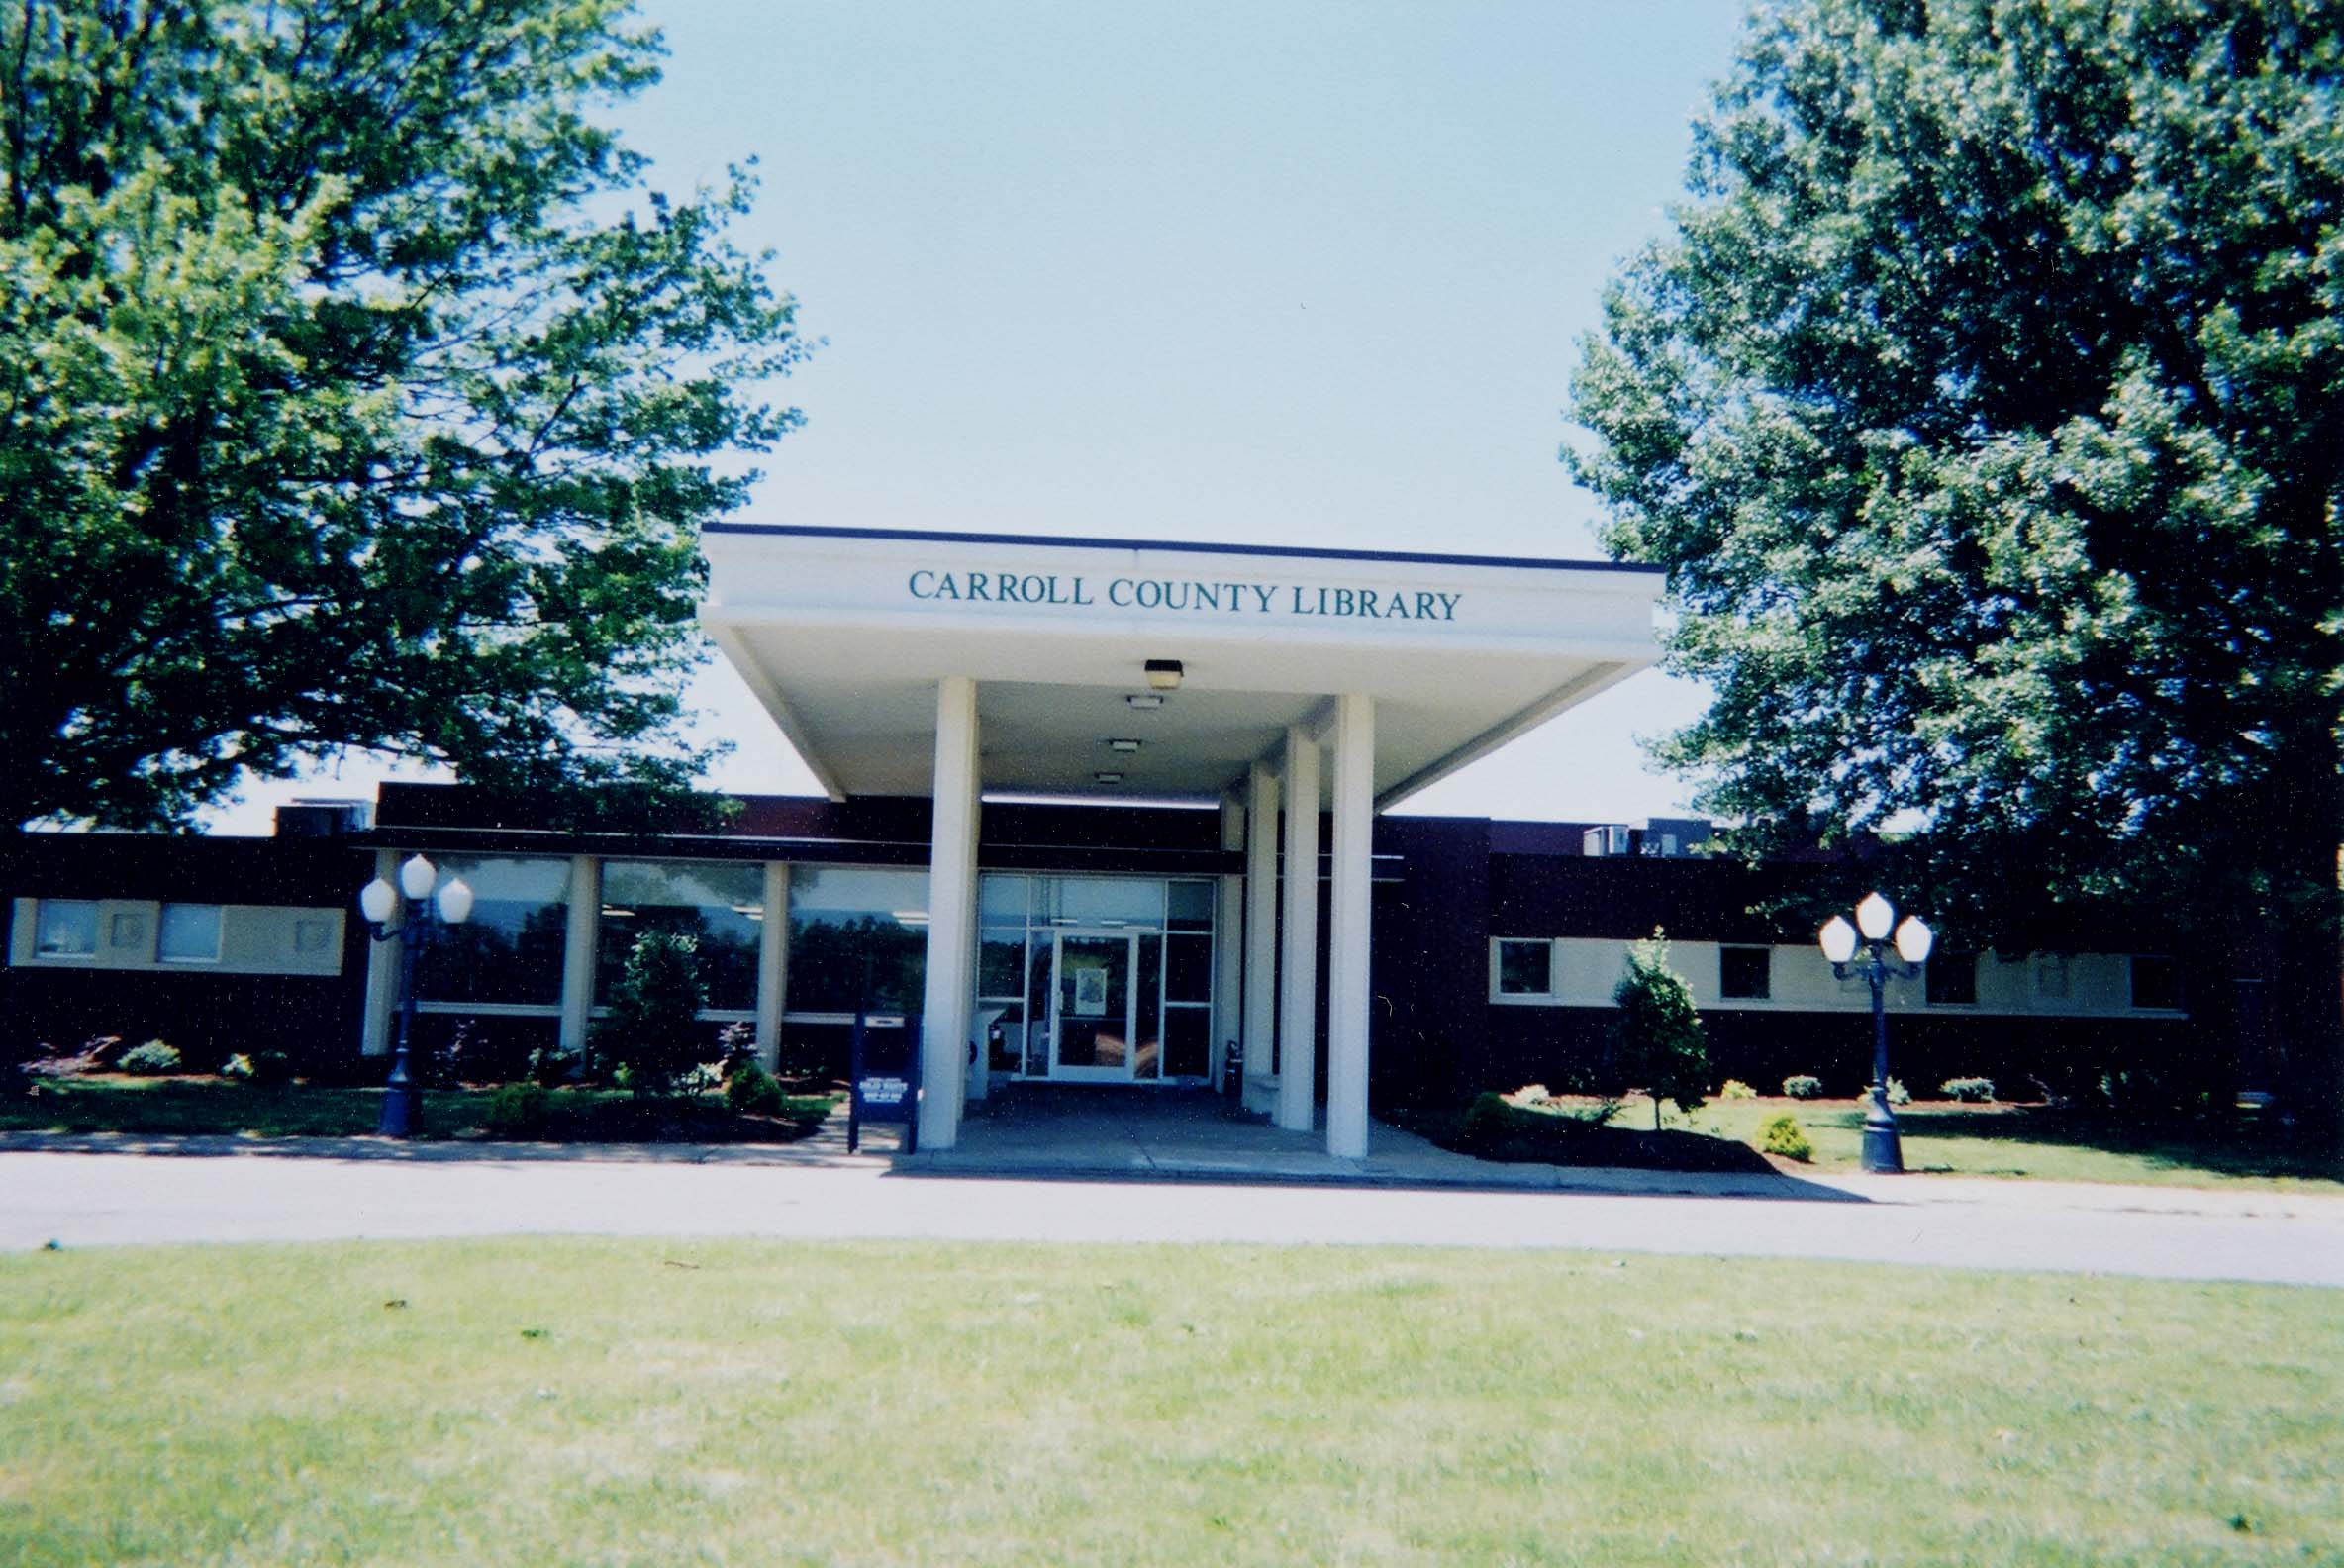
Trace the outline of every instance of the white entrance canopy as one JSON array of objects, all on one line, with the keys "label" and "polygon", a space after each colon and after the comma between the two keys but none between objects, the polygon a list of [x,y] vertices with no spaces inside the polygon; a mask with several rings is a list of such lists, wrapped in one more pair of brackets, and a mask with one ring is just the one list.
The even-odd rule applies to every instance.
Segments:
[{"label": "white entrance canopy", "polygon": [[1327,1147],[1338,1157],[1364,1157],[1368,1139],[1370,847],[1373,815],[1653,662],[1659,572],[1616,563],[749,525],[711,525],[702,540],[712,571],[702,621],[830,795],[921,795],[933,799],[919,1138],[926,1147],[951,1147],[967,1093],[975,938],[978,825],[984,792],[1221,801],[1226,847],[1245,849],[1245,875],[1223,878],[1225,929],[1243,928],[1240,1032],[1248,1091],[1274,1086],[1277,1125],[1308,1133],[1317,1118],[1318,877],[1278,871],[1318,865],[1321,804],[1331,803],[1325,1099]]},{"label": "white entrance canopy", "polygon": [[[713,576],[702,620],[831,796],[930,794],[937,680],[952,673],[976,680],[987,791],[1209,800],[1242,784],[1249,764],[1271,752],[1291,725],[1314,722],[1333,693],[1363,694],[1376,704],[1375,804],[1387,807],[1652,662],[1658,572],[1619,564],[717,524],[703,539]],[[1149,659],[1178,662],[1181,682],[1160,708],[1133,708],[1125,699],[1150,690],[1142,668]]]}]

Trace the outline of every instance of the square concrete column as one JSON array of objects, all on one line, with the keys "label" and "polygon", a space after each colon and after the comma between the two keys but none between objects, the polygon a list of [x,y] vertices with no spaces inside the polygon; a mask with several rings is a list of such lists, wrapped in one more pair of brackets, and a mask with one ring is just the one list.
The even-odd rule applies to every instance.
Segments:
[{"label": "square concrete column", "polygon": [[763,871],[755,1014],[755,1042],[760,1063],[769,1071],[779,1068],[779,1039],[786,1001],[789,923],[789,866],[782,862],[766,862]]},{"label": "square concrete column", "polygon": [[1249,769],[1245,892],[1242,1046],[1249,1110],[1253,1087],[1273,1082],[1272,1064],[1277,1015],[1275,983],[1280,782],[1275,771],[1258,761]]},{"label": "square concrete column", "polygon": [[1286,793],[1285,828],[1284,927],[1278,1095],[1274,1123],[1284,1129],[1308,1132],[1314,1127],[1316,1091],[1316,1017],[1319,765],[1318,744],[1304,727],[1294,726],[1287,731],[1284,769]]},{"label": "square concrete column", "polygon": [[1328,1153],[1339,1158],[1365,1158],[1369,1146],[1368,1082],[1370,1056],[1373,775],[1375,716],[1371,697],[1350,693],[1337,698],[1332,731],[1332,864],[1330,896],[1327,1107]]},{"label": "square concrete column", "polygon": [[933,775],[933,810],[923,1029],[923,1097],[918,1114],[921,1147],[943,1150],[955,1146],[965,1092],[974,972],[980,788],[976,683],[967,676],[948,676],[939,681]]},{"label": "square concrete column", "polygon": [[558,1039],[559,1048],[583,1058],[590,1035],[600,912],[600,862],[591,855],[571,856],[567,892],[564,960]]},{"label": "square concrete column", "polygon": [[1227,1043],[1240,1039],[1242,1008],[1244,877],[1237,875],[1220,876],[1215,913],[1212,1058],[1211,1066],[1214,1089],[1226,1091]]}]

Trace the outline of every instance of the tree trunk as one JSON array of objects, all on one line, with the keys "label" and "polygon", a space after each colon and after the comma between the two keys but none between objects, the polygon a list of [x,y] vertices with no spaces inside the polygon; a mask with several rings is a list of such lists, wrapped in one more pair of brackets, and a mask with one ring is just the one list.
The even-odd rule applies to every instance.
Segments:
[{"label": "tree trunk", "polygon": [[2270,999],[2271,1021],[2280,1058],[2278,1108],[2300,1141],[2321,1149],[2344,1147],[2344,893],[2339,892],[2340,796],[2344,796],[2332,727],[2323,721],[2316,735],[2297,735],[2279,796],[2284,808],[2274,821],[2273,864],[2268,867],[2274,959]]}]

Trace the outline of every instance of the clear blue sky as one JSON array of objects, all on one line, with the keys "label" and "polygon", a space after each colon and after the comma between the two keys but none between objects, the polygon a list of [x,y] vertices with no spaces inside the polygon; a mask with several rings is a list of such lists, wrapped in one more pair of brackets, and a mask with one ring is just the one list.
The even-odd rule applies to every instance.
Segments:
[{"label": "clear blue sky", "polygon": [[[1569,556],[1594,555],[1594,507],[1556,460],[1576,336],[1594,327],[1604,282],[1680,194],[1690,118],[1729,60],[1742,0],[1136,5],[652,0],[670,49],[664,82],[615,115],[668,189],[721,180],[727,163],[755,155],[765,187],[739,238],[775,251],[771,276],[799,299],[804,330],[828,344],[779,391],[809,422],[768,458],[750,520]],[[1417,798],[1406,810],[1571,819],[1629,819],[1680,808],[1684,786],[1645,767],[1635,741],[1698,713],[1700,691],[1648,673]],[[739,790],[808,790],[810,781],[730,671],[712,668],[698,687],[710,730],[739,743],[713,781]],[[355,762],[306,793],[369,793],[381,769]],[[219,822],[225,831],[265,832],[270,788]]]}]

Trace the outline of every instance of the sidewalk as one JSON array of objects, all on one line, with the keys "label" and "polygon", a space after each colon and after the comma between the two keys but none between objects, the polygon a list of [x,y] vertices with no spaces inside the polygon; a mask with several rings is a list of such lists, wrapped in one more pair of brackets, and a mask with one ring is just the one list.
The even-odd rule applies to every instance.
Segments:
[{"label": "sidewalk", "polygon": [[421,1166],[556,1165],[710,1166],[840,1171],[928,1179],[1083,1181],[1758,1200],[1905,1207],[1950,1205],[2230,1218],[2310,1218],[2344,1224],[2344,1196],[1912,1174],[1890,1176],[1783,1170],[1771,1175],[1691,1173],[1487,1162],[1444,1149],[1394,1126],[1373,1123],[1368,1158],[1350,1161],[1326,1154],[1321,1133],[1300,1134],[1221,1115],[1218,1101],[1158,1102],[1134,1114],[1129,1097],[1072,1097],[1028,1105],[974,1106],[955,1149],[901,1155],[892,1127],[865,1131],[864,1153],[848,1154],[842,1108],[807,1138],[793,1144],[557,1144],[477,1140],[407,1142],[372,1137],[265,1139],[231,1135],[171,1136],[129,1133],[0,1133],[0,1152],[312,1160]]}]

